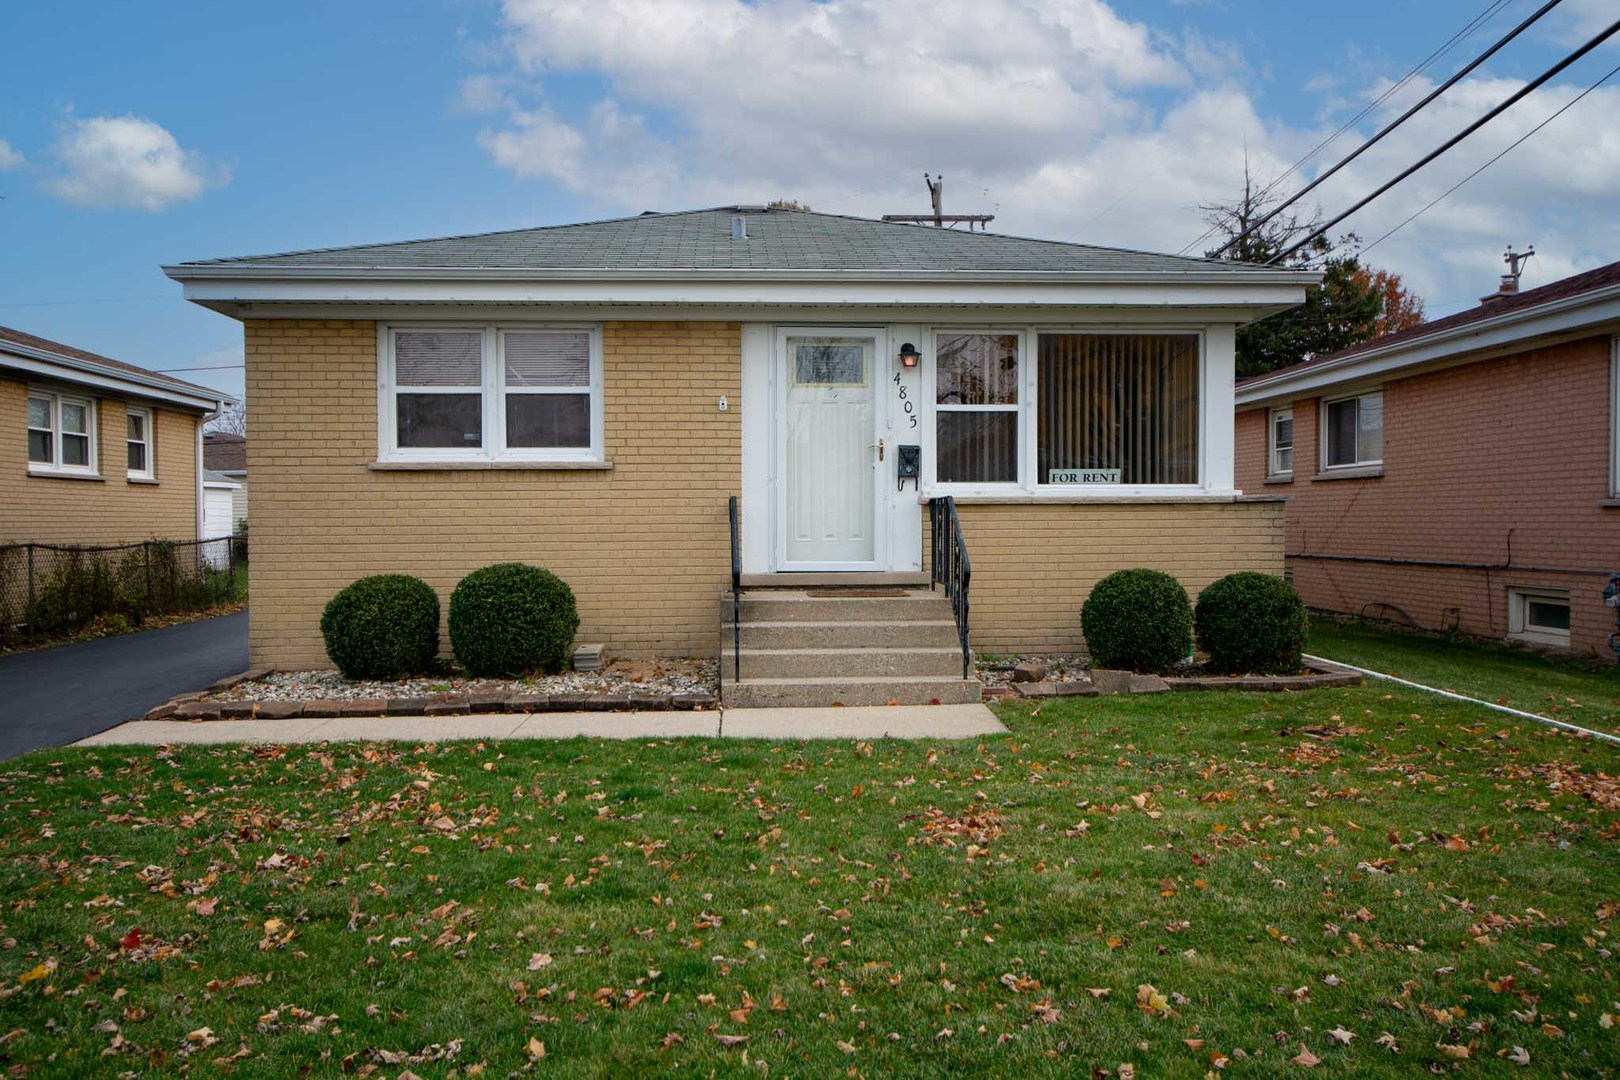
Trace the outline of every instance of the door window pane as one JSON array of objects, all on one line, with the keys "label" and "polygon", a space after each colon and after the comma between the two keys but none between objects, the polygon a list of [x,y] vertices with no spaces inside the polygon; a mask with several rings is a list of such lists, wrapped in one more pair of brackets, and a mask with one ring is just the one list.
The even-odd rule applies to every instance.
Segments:
[{"label": "door window pane", "polygon": [[942,411],[937,414],[938,425],[936,478],[939,483],[1012,483],[1018,480],[1018,414],[1014,411],[974,411]]},{"label": "door window pane", "polygon": [[477,448],[482,446],[482,397],[476,394],[412,394],[397,395],[398,445],[403,448]]},{"label": "door window pane", "polygon": [[1052,471],[1118,471],[1120,484],[1193,484],[1198,482],[1199,392],[1199,338],[1195,335],[1077,335],[1043,334],[1039,336],[1037,434],[1038,483],[1046,483]]},{"label": "door window pane", "polygon": [[585,394],[513,394],[506,397],[506,442],[508,447],[535,448],[590,448],[590,397]]},{"label": "door window pane", "polygon": [[869,341],[826,338],[822,339],[794,339],[794,381],[799,384],[863,386],[866,382],[866,355]]},{"label": "door window pane", "polygon": [[939,336],[936,343],[936,402],[942,405],[982,405],[1015,404],[1018,400],[1018,335],[952,334]]}]

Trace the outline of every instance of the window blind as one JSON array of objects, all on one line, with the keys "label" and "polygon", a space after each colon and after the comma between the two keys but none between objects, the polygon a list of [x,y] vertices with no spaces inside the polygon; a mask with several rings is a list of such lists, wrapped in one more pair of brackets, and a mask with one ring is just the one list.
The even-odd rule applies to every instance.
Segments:
[{"label": "window blind", "polygon": [[585,387],[590,383],[590,335],[586,332],[515,332],[504,334],[505,382],[508,387]]},{"label": "window blind", "polygon": [[481,335],[475,332],[432,332],[410,331],[396,333],[394,345],[396,379],[397,385],[409,387],[477,387],[481,386],[482,358]]}]

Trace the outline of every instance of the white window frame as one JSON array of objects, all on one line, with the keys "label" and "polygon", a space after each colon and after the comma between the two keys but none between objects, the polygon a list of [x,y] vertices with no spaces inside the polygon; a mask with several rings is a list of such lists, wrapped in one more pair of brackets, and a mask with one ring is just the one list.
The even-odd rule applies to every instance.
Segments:
[{"label": "white window frame", "polygon": [[[598,465],[604,462],[602,330],[600,324],[503,322],[496,324],[444,324],[422,323],[378,324],[378,460],[384,463],[474,465],[573,463]],[[507,448],[503,335],[524,332],[588,333],[590,342],[590,446],[577,448]],[[423,448],[398,446],[394,340],[398,333],[478,333],[482,360],[480,388],[483,445],[475,448]],[[583,393],[586,387],[526,388],[519,393]],[[435,392],[435,388],[421,388],[422,392]],[[451,387],[439,392],[456,392]]]},{"label": "white window frame", "polygon": [[[1067,501],[1109,501],[1123,499],[1206,495],[1215,485],[1219,471],[1212,460],[1218,449],[1211,445],[1210,356],[1209,325],[1036,324],[1019,327],[1000,325],[938,324],[923,335],[929,344],[921,381],[923,468],[923,497],[936,494],[968,498]],[[1190,484],[1045,484],[1038,475],[1038,341],[1040,334],[1192,336],[1198,340],[1198,415],[1197,452],[1198,482]],[[1021,390],[1019,415],[1020,479],[1015,483],[939,483],[937,477],[936,341],[939,336],[967,333],[1020,335]]]},{"label": "white window frame", "polygon": [[[929,449],[925,454],[930,481],[937,475],[938,422],[940,412],[980,413],[1010,412],[1015,414],[1017,427],[1015,477],[1012,481],[984,482],[934,483],[943,492],[1017,491],[1026,488],[1026,477],[1030,476],[1030,454],[1026,451],[1027,431],[1032,416],[1025,407],[1032,393],[1026,372],[1032,361],[1028,347],[1030,339],[1027,329],[1002,327],[952,327],[933,327],[928,336],[930,362],[923,379],[929,423]],[[1017,338],[1018,379],[1017,398],[1015,403],[990,405],[940,404],[938,400],[938,346],[940,338],[965,335],[1010,336]]]},{"label": "white window frame", "polygon": [[[1320,399],[1318,408],[1319,418],[1319,471],[1325,473],[1344,470],[1363,469],[1382,466],[1384,460],[1382,452],[1382,437],[1387,430],[1383,387],[1379,387],[1355,393]],[[1355,460],[1347,463],[1329,464],[1329,416],[1332,405],[1352,400],[1357,401],[1358,416]],[[1362,458],[1360,445],[1359,400],[1375,395],[1380,396],[1381,450],[1377,458]]]},{"label": "white window frame", "polygon": [[1283,419],[1293,423],[1293,410],[1291,406],[1269,410],[1267,421],[1267,474],[1269,479],[1291,478],[1293,473],[1293,456],[1298,440],[1291,427],[1291,442],[1287,449],[1290,456],[1288,468],[1282,468],[1279,463],[1279,455],[1282,449],[1277,442],[1277,426]]},{"label": "white window frame", "polygon": [[[155,481],[155,411],[148,407],[126,406],[126,417],[142,417],[144,440],[129,439],[126,419],[126,459],[127,478],[131,480]],[[127,469],[127,446],[137,443],[144,446],[146,467],[142,470]]]},{"label": "white window frame", "polygon": [[1609,485],[1609,497],[1620,498],[1620,335],[1611,340],[1611,394],[1609,424],[1611,440],[1611,467]]},{"label": "white window frame", "polygon": [[1508,638],[1528,643],[1567,648],[1571,642],[1570,629],[1538,626],[1529,622],[1530,600],[1559,602],[1567,608],[1571,607],[1570,590],[1533,586],[1508,586]]},{"label": "white window frame", "polygon": [[[52,461],[47,463],[28,460],[29,474],[92,477],[99,476],[98,435],[98,417],[95,398],[31,387],[27,391],[26,398],[46,399],[49,403],[52,444]],[[61,408],[64,403],[85,408],[87,448],[87,465],[65,464],[63,458],[64,435],[61,419]],[[40,430],[27,425],[25,412],[25,427],[29,430]]]}]

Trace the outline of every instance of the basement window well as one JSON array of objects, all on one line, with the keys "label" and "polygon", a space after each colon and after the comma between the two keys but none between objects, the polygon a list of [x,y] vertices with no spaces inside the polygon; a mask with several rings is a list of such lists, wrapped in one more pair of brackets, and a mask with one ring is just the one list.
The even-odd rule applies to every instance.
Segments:
[{"label": "basement window well", "polygon": [[1508,594],[1509,638],[1535,644],[1563,647],[1570,646],[1570,598],[1567,590],[1517,587],[1509,587]]}]

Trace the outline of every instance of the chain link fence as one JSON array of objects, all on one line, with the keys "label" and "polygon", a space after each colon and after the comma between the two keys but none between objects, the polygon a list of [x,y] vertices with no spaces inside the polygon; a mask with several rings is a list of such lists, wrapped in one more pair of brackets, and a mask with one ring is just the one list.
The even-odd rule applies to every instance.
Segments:
[{"label": "chain link fence", "polygon": [[186,541],[155,540],[117,545],[0,544],[0,646],[15,646],[37,638],[68,635],[100,619],[110,623],[109,631],[132,629],[151,616],[197,611],[241,598],[246,588],[246,536]]}]

